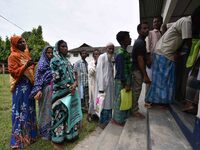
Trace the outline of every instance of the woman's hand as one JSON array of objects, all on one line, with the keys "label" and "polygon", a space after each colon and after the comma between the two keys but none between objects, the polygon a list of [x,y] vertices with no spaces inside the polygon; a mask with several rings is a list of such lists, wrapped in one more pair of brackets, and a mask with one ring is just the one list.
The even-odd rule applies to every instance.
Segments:
[{"label": "woman's hand", "polygon": [[75,81],[72,86],[71,91],[71,95],[74,95],[76,88],[78,85],[77,81]]},{"label": "woman's hand", "polygon": [[38,91],[38,92],[34,97],[35,100],[39,100],[42,96],[42,92],[40,91]]},{"label": "woman's hand", "polygon": [[32,60],[28,60],[28,61],[25,66],[27,68],[34,64],[34,61]]}]

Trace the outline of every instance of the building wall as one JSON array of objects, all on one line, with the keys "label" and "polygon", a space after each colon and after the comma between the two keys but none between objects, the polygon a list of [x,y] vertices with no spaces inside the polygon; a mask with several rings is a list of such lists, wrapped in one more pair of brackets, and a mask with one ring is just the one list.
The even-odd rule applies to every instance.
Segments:
[{"label": "building wall", "polygon": [[[81,59],[80,55],[79,53],[77,57],[73,57],[75,56],[71,53],[69,53],[70,57],[68,58],[71,63],[72,64],[73,64],[77,61]],[[86,59],[86,60],[88,63],[93,59],[92,54],[93,53],[89,53],[89,55]]]}]

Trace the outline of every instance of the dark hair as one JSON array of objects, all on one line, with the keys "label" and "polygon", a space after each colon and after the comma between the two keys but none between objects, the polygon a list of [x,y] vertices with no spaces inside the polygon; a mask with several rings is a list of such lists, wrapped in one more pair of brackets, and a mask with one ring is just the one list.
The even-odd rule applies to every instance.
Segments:
[{"label": "dark hair", "polygon": [[146,21],[144,21],[140,23],[137,27],[137,31],[139,32],[141,30],[142,26],[142,24],[144,24],[148,25],[148,22]]},{"label": "dark hair", "polygon": [[80,51],[80,55],[82,55],[83,52],[88,52],[84,49]]},{"label": "dark hair", "polygon": [[199,19],[200,21],[200,6],[198,6],[193,12],[191,16],[192,24],[192,31],[193,37],[199,37],[200,28],[199,27],[200,23]]},{"label": "dark hair", "polygon": [[154,19],[152,20],[156,19],[160,19],[162,25],[163,21],[163,17],[161,16],[156,16],[152,18]]},{"label": "dark hair", "polygon": [[191,16],[192,20],[193,23],[194,19],[194,18],[200,16],[200,6],[198,6],[193,12]]},{"label": "dark hair", "polygon": [[129,36],[129,32],[127,31],[122,31],[118,32],[118,34],[116,36],[116,38],[120,45],[122,43],[127,36]]},{"label": "dark hair", "polygon": [[67,44],[64,40],[59,40],[57,43],[58,48],[58,52],[60,50],[60,46],[62,43],[66,43]]},{"label": "dark hair", "polygon": [[93,55],[94,57],[94,53],[97,52],[100,54],[101,54],[100,50],[98,49],[94,49],[92,56]]}]

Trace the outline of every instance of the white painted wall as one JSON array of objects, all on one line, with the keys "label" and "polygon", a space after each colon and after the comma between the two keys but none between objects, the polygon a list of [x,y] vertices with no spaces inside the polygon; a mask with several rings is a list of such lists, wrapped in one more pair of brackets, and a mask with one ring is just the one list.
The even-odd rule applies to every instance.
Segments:
[{"label": "white painted wall", "polygon": [[[77,61],[81,59],[80,54],[78,54],[78,57],[74,57],[72,53],[69,53],[70,57],[68,58],[71,63],[72,64],[73,64]],[[86,59],[86,60],[89,64],[90,60],[91,62],[93,58],[92,56],[92,53],[89,53],[89,55]]]}]

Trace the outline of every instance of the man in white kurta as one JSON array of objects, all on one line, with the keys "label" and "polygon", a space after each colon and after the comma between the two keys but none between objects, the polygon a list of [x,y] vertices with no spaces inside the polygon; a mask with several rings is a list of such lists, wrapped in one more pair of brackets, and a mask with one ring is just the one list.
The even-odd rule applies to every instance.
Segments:
[{"label": "man in white kurta", "polygon": [[96,109],[95,102],[97,93],[96,86],[96,66],[98,58],[100,54],[100,51],[97,49],[96,48],[93,52],[93,59],[90,63],[89,61],[88,68],[88,75],[89,91],[89,106],[87,120],[90,122],[92,119],[92,115],[95,114],[95,107]]},{"label": "man in white kurta", "polygon": [[106,52],[100,55],[98,59],[96,70],[97,89],[98,94],[99,93],[103,93],[105,94],[105,98],[103,102],[103,107],[100,117],[100,127],[104,128],[109,122],[111,120],[112,116],[112,111],[114,96],[114,76],[113,65],[112,61],[114,50],[114,45],[111,43],[109,43],[106,47]]}]

